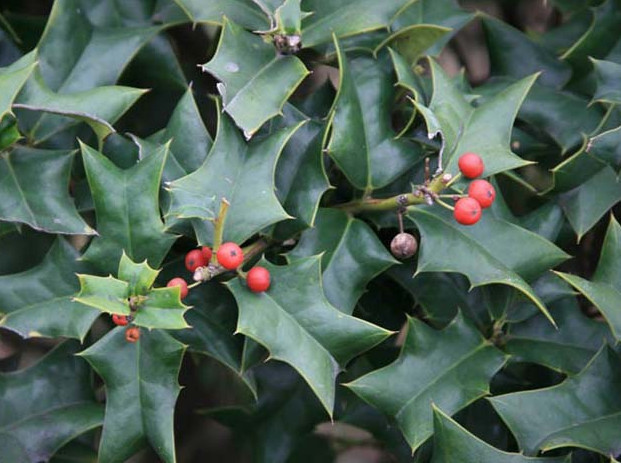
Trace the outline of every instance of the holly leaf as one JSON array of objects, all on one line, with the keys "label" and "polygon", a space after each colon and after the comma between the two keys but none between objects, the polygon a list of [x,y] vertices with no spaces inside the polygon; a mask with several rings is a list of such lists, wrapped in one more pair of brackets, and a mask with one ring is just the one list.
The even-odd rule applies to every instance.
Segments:
[{"label": "holly leaf", "polygon": [[432,24],[415,24],[396,31],[389,36],[375,48],[374,53],[376,56],[383,47],[389,47],[399,53],[400,56],[404,58],[409,66],[414,66],[427,49],[444,37],[452,29]]},{"label": "holly leaf", "polygon": [[276,266],[264,260],[259,264],[270,271],[272,283],[269,290],[263,293],[253,293],[237,279],[230,281],[229,286],[238,304],[239,312],[237,331],[260,343],[270,351],[270,358],[285,362],[297,370],[314,392],[331,417],[333,413],[336,375],[353,357],[385,340],[392,332],[340,312],[328,302],[323,294],[321,283],[320,256],[310,258],[298,260],[285,266]]},{"label": "holly leaf", "polygon": [[[278,199],[290,215],[296,218],[296,223],[292,224],[288,221],[283,223],[284,228],[290,230],[295,226],[302,228],[314,225],[315,219],[319,206],[319,202],[323,194],[330,186],[324,167],[322,148],[323,136],[325,125],[310,119],[301,112],[291,105],[285,105],[284,120],[285,125],[292,126],[298,124],[302,121],[309,120],[306,124],[302,125],[293,135],[290,142],[286,145],[276,167],[275,182],[275,188]],[[294,233],[287,233],[287,237]]]},{"label": "holly leaf", "polygon": [[27,54],[9,66],[0,69],[0,121],[2,121],[6,115],[11,113],[11,105],[22,87],[36,66],[36,52],[33,51]]},{"label": "holly leaf", "polygon": [[610,327],[615,338],[621,341],[621,312],[618,302],[621,297],[621,269],[618,264],[621,260],[621,228],[612,214],[603,245],[597,269],[591,281],[585,279],[579,276],[560,272],[555,272],[593,303],[601,313]]},{"label": "holly leaf", "polygon": [[[419,253],[417,274],[425,272],[456,272],[466,275],[473,287],[496,283],[502,284],[515,288],[528,298],[554,323],[542,300],[535,293],[527,282],[570,257],[566,253],[545,239],[516,225],[484,214],[481,220],[474,226],[466,227],[459,225],[445,209],[416,207],[409,215],[417,225],[421,235],[421,247]],[[450,249],[451,253],[439,252],[440,249]],[[507,241],[513,243],[510,249],[506,245]]]},{"label": "holly leaf", "polygon": [[[442,164],[446,172],[457,174],[457,160],[462,153],[469,151],[479,154],[485,163],[484,177],[529,164],[510,151],[511,130],[518,111],[537,76],[527,77],[508,87],[475,108],[470,104],[454,82],[450,79],[435,60],[430,60],[433,85],[433,95],[428,109],[435,116],[432,120],[423,110],[430,138],[441,132],[443,145],[442,152],[443,156]],[[423,106],[415,102],[416,108],[423,108]]]},{"label": "holly leaf", "polygon": [[[290,55],[279,55],[274,46],[264,41],[259,35],[253,34],[225,18],[223,22],[221,35],[215,55],[210,61],[202,66],[203,71],[207,71],[222,82],[217,86],[223,102],[223,110],[229,114],[248,138],[252,137],[264,122],[281,113],[285,102],[309,72],[301,61],[297,57]],[[238,60],[239,56],[244,56],[245,60]]]},{"label": "holly leaf", "polygon": [[347,61],[335,38],[339,67],[339,86],[329,118],[330,135],[326,147],[326,151],[355,187],[368,192],[387,185],[421,159],[421,151],[419,147],[403,139],[395,139],[396,135],[391,126],[391,117],[394,95],[394,90],[388,70],[390,68],[388,54],[382,54],[378,60],[362,55]]},{"label": "holly leaf", "polygon": [[[54,114],[71,118],[78,122],[86,122],[95,133],[100,142],[116,130],[111,126],[147,91],[130,87],[114,86],[102,86],[90,90],[65,94],[52,92],[46,85],[40,73],[36,71],[19,96],[19,104],[14,104],[13,107],[27,110]],[[71,125],[66,123],[60,129],[58,119],[43,117],[27,134],[28,138],[41,143]]]},{"label": "holly leaf", "polygon": [[222,25],[225,18],[229,18],[234,22],[248,29],[255,30],[263,30],[270,27],[270,22],[266,13],[260,6],[259,2],[244,0],[217,0],[206,2],[199,0],[174,0],[193,23],[205,23],[215,25]]},{"label": "holly leaf", "polygon": [[586,147],[586,150],[591,157],[593,167],[593,171],[598,165],[601,169],[604,164],[595,161],[601,160],[611,165],[616,169],[621,165],[621,126],[602,133],[590,139]]},{"label": "holly leaf", "polygon": [[570,224],[577,235],[578,241],[617,203],[621,200],[621,184],[614,170],[608,165],[579,186],[559,196],[559,202]]},{"label": "holly leaf", "polygon": [[564,456],[552,458],[529,458],[517,453],[509,453],[496,449],[474,435],[470,433],[438,408],[434,408],[433,412],[434,430],[433,457],[430,463],[448,463],[453,461],[454,455],[459,455],[462,460],[483,463],[567,463],[571,460],[569,456]]},{"label": "holly leaf", "polygon": [[303,5],[304,9],[312,13],[302,23],[302,42],[305,47],[313,47],[319,44],[331,41],[333,36],[342,38],[378,30],[386,30],[402,10],[416,0],[387,0],[379,2],[372,0],[306,0]]},{"label": "holly leaf", "polygon": [[[3,199],[0,203],[0,220],[29,224],[34,229],[50,233],[73,234],[82,234],[91,235],[97,233],[86,224],[77,211],[68,190],[69,180],[74,152],[57,150],[53,151],[17,146],[11,151],[0,153],[0,194]],[[45,193],[41,191],[41,184],[46,186]]]},{"label": "holly leaf", "polygon": [[479,332],[460,314],[443,331],[436,331],[417,319],[408,318],[407,334],[398,359],[389,365],[369,373],[345,385],[363,400],[396,420],[413,452],[433,434],[432,403],[451,414],[455,413],[477,399],[489,393],[489,382],[494,374],[502,367],[506,359],[504,355],[481,336]]},{"label": "holly leaf", "polygon": [[[616,392],[621,385],[621,362],[617,354],[605,345],[578,375],[568,378],[560,384],[549,388],[500,395],[488,399],[514,435],[521,449],[528,455],[535,455],[539,450],[546,451],[566,447],[579,447],[609,455],[616,454],[621,445],[621,438],[617,430],[621,424],[621,399]],[[587,395],[582,391],[598,391]]]},{"label": "holly leaf", "polygon": [[0,321],[0,327],[13,331],[24,337],[57,337],[61,336],[75,338],[83,341],[92,324],[100,313],[71,299],[80,286],[74,273],[85,270],[85,266],[77,261],[79,254],[73,247],[62,238],[58,238],[40,264],[29,270],[12,275],[0,276],[0,312],[4,314]]},{"label": "holly leaf", "polygon": [[533,362],[564,373],[574,374],[580,371],[601,347],[604,340],[613,341],[609,331],[605,324],[591,319],[583,315],[577,300],[573,297],[566,297],[549,305],[550,311],[557,324],[557,330],[551,328],[547,319],[541,314],[537,314],[519,323],[509,325],[504,350],[510,354],[515,361]]},{"label": "holly leaf", "polygon": [[557,58],[552,52],[530,39],[527,35],[504,22],[490,17],[483,17],[482,24],[486,36],[490,57],[491,74],[497,76],[509,76],[515,78],[523,78],[541,71],[538,83],[556,88],[562,88],[571,78],[572,70],[569,64]]},{"label": "holly leaf", "polygon": [[[151,329],[181,329],[189,327],[185,321],[183,315],[188,308],[181,302],[179,286],[172,287],[152,288],[159,271],[150,268],[146,261],[136,264],[124,252],[119,263],[118,279],[111,276],[105,277],[79,274],[80,291],[75,297],[75,301],[106,313],[128,315],[133,315],[133,324]],[[133,297],[136,301],[132,303],[129,299]],[[136,309],[135,314],[132,308],[133,303]]]},{"label": "holly leaf", "polygon": [[124,461],[149,443],[163,461],[167,463],[176,462],[175,456],[173,432],[173,416],[175,404],[180,388],[177,380],[185,347],[162,330],[141,330],[140,338],[135,344],[125,341],[124,328],[118,327],[107,334],[96,343],[80,353],[104,381],[106,388],[106,409],[102,436],[99,449],[99,463],[108,463]]},{"label": "holly leaf", "polygon": [[274,223],[290,217],[281,206],[274,192],[274,174],[275,166],[285,145],[302,124],[280,130],[266,137],[258,137],[249,143],[245,142],[229,117],[223,114],[219,117],[217,134],[213,147],[202,166],[194,172],[171,183],[167,188],[171,196],[171,204],[167,214],[167,222],[172,217],[201,219],[193,222],[200,244],[211,244],[213,239],[214,204],[218,204],[224,197],[230,204],[223,231],[225,240],[241,243],[257,232]]},{"label": "holly leaf", "polygon": [[85,144],[80,144],[86,173],[93,198],[97,219],[98,236],[90,244],[83,258],[101,271],[111,273],[115,271],[123,251],[135,261],[147,259],[154,267],[159,266],[176,238],[164,232],[164,225],[160,217],[159,202],[159,191],[163,167],[168,154],[168,145],[162,147],[155,153],[142,160],[130,169],[121,170],[103,155]]},{"label": "holly leaf", "polygon": [[297,246],[286,255],[289,262],[321,253],[323,288],[327,298],[333,305],[346,314],[351,314],[358,300],[362,295],[368,283],[376,276],[397,262],[386,250],[373,231],[362,221],[354,218],[341,211],[326,208],[319,210],[314,227],[304,232]]},{"label": "holly leaf", "polygon": [[22,458],[14,461],[36,463],[49,460],[53,454],[67,442],[84,433],[101,425],[103,420],[103,407],[95,402],[91,386],[91,375],[87,364],[81,359],[74,356],[78,344],[69,341],[59,345],[34,365],[24,370],[8,373],[0,373],[0,395],[4,398],[0,403],[0,445],[3,450],[3,457],[11,458],[9,450]]},{"label": "holly leaf", "polygon": [[591,59],[594,67],[595,75],[597,86],[595,93],[593,96],[593,101],[612,104],[621,104],[621,65],[613,62],[601,60]]}]

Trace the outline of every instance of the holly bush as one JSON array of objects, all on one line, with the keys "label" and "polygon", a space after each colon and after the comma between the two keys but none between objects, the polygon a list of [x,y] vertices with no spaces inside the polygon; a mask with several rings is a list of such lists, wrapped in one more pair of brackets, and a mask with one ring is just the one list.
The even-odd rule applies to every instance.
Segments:
[{"label": "holly bush", "polygon": [[165,461],[344,462],[611,462],[621,454],[621,361],[616,343],[621,337],[621,230],[614,212],[621,195],[618,171],[621,164],[621,0],[476,2],[459,5],[453,0],[60,0],[52,2],[7,0],[0,8],[0,459],[3,463]]}]

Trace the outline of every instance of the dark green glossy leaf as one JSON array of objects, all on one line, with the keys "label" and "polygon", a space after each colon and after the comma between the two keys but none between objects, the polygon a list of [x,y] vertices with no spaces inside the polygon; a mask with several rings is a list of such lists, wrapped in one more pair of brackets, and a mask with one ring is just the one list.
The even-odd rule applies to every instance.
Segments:
[{"label": "dark green glossy leaf", "polygon": [[9,67],[0,68],[0,121],[4,119],[5,115],[11,113],[11,106],[14,100],[21,88],[27,80],[36,65],[36,52],[31,52],[13,63]]},{"label": "dark green glossy leaf", "polygon": [[496,449],[469,432],[436,407],[433,411],[434,432],[433,457],[430,463],[451,463],[457,454],[463,462],[492,463],[558,463],[569,462],[569,457],[543,458],[529,458],[517,453],[509,453]]},{"label": "dark green glossy leaf", "polygon": [[415,65],[425,51],[451,31],[452,29],[431,24],[414,24],[393,33],[374,49],[375,54],[385,47],[389,47],[399,53],[407,62],[411,66]]},{"label": "dark green glossy leaf", "polygon": [[373,0],[306,0],[302,5],[304,10],[313,13],[303,21],[302,40],[303,46],[308,47],[331,41],[333,36],[342,38],[381,29],[387,29],[402,9],[413,3],[415,0],[385,0],[380,2]]},{"label": "dark green glossy leaf", "polygon": [[99,450],[99,463],[108,463],[124,461],[149,443],[164,462],[171,463],[175,461],[173,430],[173,416],[175,404],[180,388],[177,380],[185,347],[164,331],[156,330],[141,330],[140,339],[135,343],[130,343],[125,340],[124,328],[118,327],[110,332],[95,344],[80,353],[102,378],[106,386],[106,409],[103,433]]},{"label": "dark green glossy leaf", "polygon": [[618,40],[616,33],[621,27],[621,1],[617,0],[607,0],[592,9],[593,13],[591,23],[587,30],[569,50],[561,57],[566,60],[574,67],[575,73],[579,78],[583,77],[590,69],[589,57],[601,59],[611,50]]},{"label": "dark green glossy leaf", "polygon": [[275,166],[285,145],[302,123],[278,131],[267,137],[258,138],[247,144],[229,117],[223,114],[219,117],[218,132],[212,150],[200,168],[194,172],[171,183],[168,188],[172,203],[166,217],[193,218],[204,219],[194,224],[200,244],[212,244],[213,223],[209,220],[215,217],[220,200],[225,197],[230,203],[224,229],[224,240],[241,243],[257,232],[274,223],[289,217],[280,204],[274,192],[274,174]]},{"label": "dark green glossy leaf", "polygon": [[576,233],[579,241],[605,214],[608,210],[621,200],[621,184],[615,172],[612,168],[607,166],[599,172],[574,189],[561,195],[559,199],[561,205],[569,222]]},{"label": "dark green glossy leaf", "polygon": [[528,77],[513,84],[475,108],[470,105],[463,94],[435,61],[431,60],[433,87],[433,95],[429,109],[435,117],[431,118],[424,112],[429,134],[433,136],[440,132],[442,137],[444,154],[442,165],[445,171],[455,174],[457,170],[457,160],[462,153],[469,151],[479,154],[485,163],[485,176],[523,166],[529,163],[510,152],[511,131],[516,114],[533,84],[536,77]]},{"label": "dark green glossy leaf", "polygon": [[[421,234],[421,243],[417,273],[445,271],[461,273],[467,276],[473,286],[497,283],[513,287],[532,300],[545,315],[552,320],[543,303],[527,282],[563,261],[569,256],[550,242],[539,236],[520,227],[484,214],[481,220],[476,225],[468,227],[459,225],[447,211],[437,208],[415,208],[411,216],[418,226]],[[507,242],[512,242],[511,246],[507,247]],[[451,252],[442,252],[447,249]]]},{"label": "dark green glossy leaf", "polygon": [[132,168],[122,171],[100,153],[86,145],[81,145],[84,164],[96,211],[98,236],[94,238],[83,257],[103,272],[114,273],[118,267],[118,263],[123,251],[134,261],[141,261],[147,259],[152,266],[157,268],[175,240],[174,236],[165,233],[160,215],[158,198],[163,167],[168,153],[168,145],[161,148],[154,154],[142,160]]},{"label": "dark green glossy leaf", "polygon": [[507,341],[503,348],[516,360],[537,363],[562,372],[572,374],[580,372],[601,346],[605,339],[610,338],[610,333],[605,324],[588,318],[581,313],[581,309],[575,298],[570,297],[549,304],[550,311],[557,324],[557,329],[553,328],[542,314],[537,314],[522,322],[510,325],[507,336]]},{"label": "dark green glossy leaf", "polygon": [[597,89],[592,99],[599,102],[617,104],[621,103],[621,65],[613,62],[593,59],[592,61],[594,66],[597,85]]},{"label": "dark green glossy leaf", "polygon": [[270,352],[270,357],[288,363],[297,370],[313,390],[329,414],[333,414],[336,376],[343,365],[356,355],[374,346],[387,338],[392,333],[369,323],[342,313],[329,304],[322,291],[320,260],[319,256],[298,260],[286,266],[275,266],[264,260],[261,264],[270,271],[272,284],[267,292],[254,294],[237,279],[228,284],[239,306],[238,331],[265,346]]},{"label": "dark green glossy leaf", "polygon": [[58,238],[41,263],[37,266],[24,272],[0,277],[0,312],[6,315],[0,320],[0,326],[15,332],[24,337],[34,337],[38,336],[55,337],[63,336],[83,340],[99,312],[79,303],[73,301],[72,297],[79,288],[78,280],[74,274],[85,270],[85,266],[76,261],[80,254],[63,239]]},{"label": "dark green glossy leaf", "polygon": [[[105,313],[116,314],[133,315],[133,324],[151,329],[182,329],[188,327],[183,316],[188,307],[181,302],[179,286],[171,287],[151,288],[159,272],[149,267],[146,261],[139,263],[132,262],[124,252],[120,261],[118,272],[119,280],[111,276],[103,277],[88,275],[78,275],[80,286],[80,292],[75,297],[76,301]],[[131,309],[130,297],[137,297],[135,314]]]},{"label": "dark green glossy leaf", "polygon": [[203,70],[209,72],[222,82],[217,87],[222,98],[223,110],[229,114],[248,138],[254,135],[264,122],[281,113],[283,105],[308,73],[302,61],[291,55],[279,55],[274,47],[257,35],[251,33],[225,18],[216,54],[210,61],[202,66]]},{"label": "dark green glossy leaf", "polygon": [[[279,200],[289,214],[297,219],[295,226],[302,227],[313,226],[319,206],[319,201],[326,190],[330,187],[324,167],[322,148],[322,141],[324,125],[314,121],[310,120],[294,133],[290,141],[285,147],[276,167],[275,180],[276,193]],[[307,119],[305,115],[292,106],[287,105],[284,114],[287,125],[291,126]],[[289,230],[293,227],[286,221],[283,226]]]},{"label": "dark green glossy leaf", "polygon": [[551,170],[552,176],[552,185],[545,193],[553,192],[557,193],[571,190],[578,187],[583,183],[606,167],[606,163],[598,157],[592,154],[587,151],[588,145],[586,142],[580,150],[559,164]]},{"label": "dark green glossy leaf", "polygon": [[564,447],[578,447],[596,451],[608,455],[617,453],[621,445],[621,438],[617,430],[621,423],[621,398],[616,392],[621,385],[621,359],[608,346],[604,346],[579,374],[569,378],[559,385],[548,388],[502,395],[489,399],[496,410],[507,424],[515,436],[521,449],[528,455],[533,455],[539,450],[547,451]]},{"label": "dark green glossy leaf", "polygon": [[[587,146],[588,154],[611,165],[616,169],[621,165],[621,127],[618,127],[604,132],[590,139]],[[594,162],[593,165],[598,164]],[[603,167],[600,163],[599,165]]]},{"label": "dark green glossy leaf", "polygon": [[[20,146],[11,151],[0,154],[0,195],[3,199],[0,203],[0,219],[12,222],[26,223],[34,229],[50,233],[73,234],[95,234],[94,230],[85,223],[76,210],[68,191],[70,173],[74,155],[72,151],[55,151],[39,150]],[[41,190],[41,185],[45,185],[45,191]]]},{"label": "dark green glossy leaf", "polygon": [[[146,91],[129,87],[113,86],[101,86],[91,90],[76,92],[70,94],[54,93],[46,85],[40,73],[36,72],[29,81],[20,95],[19,102],[13,107],[55,114],[68,117],[76,121],[87,123],[95,133],[100,141],[116,131],[112,126]],[[71,123],[64,123],[60,128],[57,119],[43,117],[27,134],[30,139],[35,140],[39,143],[71,125]]]},{"label": "dark green glossy leaf", "polygon": [[377,61],[364,54],[348,61],[335,41],[338,52],[340,84],[329,119],[331,132],[326,148],[327,152],[355,187],[368,192],[386,185],[402,174],[415,163],[421,160],[419,147],[403,139],[396,139],[391,126],[391,114],[393,99],[393,88],[388,71],[389,55],[383,52]]},{"label": "dark green glossy leaf", "polygon": [[264,11],[258,6],[258,2],[243,0],[220,0],[205,2],[202,0],[174,0],[182,9],[187,15],[193,23],[203,22],[209,24],[222,25],[225,18],[229,18],[236,23],[241,25],[246,28],[253,30],[263,30],[269,27],[270,23],[268,18]]},{"label": "dark green glossy leaf", "polygon": [[394,363],[366,375],[346,385],[362,399],[395,419],[412,449],[415,450],[433,434],[432,404],[442,408],[452,415],[470,403],[488,393],[490,378],[506,363],[503,354],[486,341],[459,313],[455,320],[442,331],[436,331],[416,319],[408,318],[408,332],[399,357]]},{"label": "dark green glossy leaf", "polygon": [[621,260],[621,227],[612,215],[602,249],[597,270],[590,281],[576,275],[558,272],[556,273],[588,298],[600,311],[609,325],[616,340],[621,339],[621,311],[619,305],[621,298],[621,269],[618,264]]},{"label": "dark green glossy leaf", "polygon": [[89,430],[100,427],[103,420],[103,407],[95,402],[91,388],[89,368],[83,360],[74,356],[78,343],[66,342],[57,347],[34,365],[24,370],[10,373],[0,373],[0,395],[3,399],[0,403],[0,440],[1,458],[8,463],[4,458],[18,455],[23,458],[11,463],[37,463],[48,460],[55,452],[67,442]]},{"label": "dark green glossy leaf", "polygon": [[363,222],[336,209],[319,209],[314,227],[304,232],[297,247],[286,255],[290,262],[306,257],[322,253],[323,288],[330,303],[346,314],[351,314],[357,302],[371,279],[397,262],[391,256],[369,227]]},{"label": "dark green glossy leaf", "polygon": [[538,82],[544,85],[560,88],[571,78],[571,67],[566,63],[560,60],[552,53],[526,36],[525,34],[505,23],[490,17],[484,17],[482,24],[486,35],[490,56],[491,74],[498,76],[508,76],[516,78],[522,78],[541,71]]}]

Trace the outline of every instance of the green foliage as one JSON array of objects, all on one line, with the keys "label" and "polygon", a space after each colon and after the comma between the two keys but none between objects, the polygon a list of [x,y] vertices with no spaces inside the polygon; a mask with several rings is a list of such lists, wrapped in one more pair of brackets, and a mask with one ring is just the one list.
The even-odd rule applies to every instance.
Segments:
[{"label": "green foliage", "polygon": [[[453,0],[54,0],[50,9],[29,10],[36,2],[4,2],[0,14],[0,463],[48,462],[203,461],[206,455],[226,455],[226,460],[277,463],[344,461],[377,454],[378,460],[414,463],[474,462],[601,463],[621,458],[621,358],[621,228],[619,221],[621,150],[621,0],[544,2],[542,23],[524,22],[523,2],[473,2],[487,11],[475,13]],[[460,225],[449,210],[471,181],[459,175],[458,158],[467,151],[479,154],[497,198],[474,226]],[[215,251],[226,240],[242,246],[245,260],[237,271],[220,266]],[[419,246],[414,256],[400,261],[391,256],[391,241],[398,232],[411,232]],[[270,289],[253,293],[245,278],[257,264],[270,272]],[[195,269],[184,266],[185,254],[201,246],[213,247],[214,258]],[[210,435],[214,420],[230,429],[226,451]],[[189,294],[167,283],[176,276],[188,282]],[[459,33],[468,22],[481,26]]]}]

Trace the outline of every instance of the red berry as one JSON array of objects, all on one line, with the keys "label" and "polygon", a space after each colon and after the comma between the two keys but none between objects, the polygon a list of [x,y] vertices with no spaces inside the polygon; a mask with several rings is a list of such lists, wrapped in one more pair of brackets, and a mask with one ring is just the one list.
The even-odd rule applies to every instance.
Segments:
[{"label": "red berry", "polygon": [[474,153],[468,152],[459,157],[458,164],[459,168],[461,172],[465,177],[470,178],[475,178],[479,176],[483,173],[484,169],[484,165],[483,161],[480,156]]},{"label": "red berry", "polygon": [[125,338],[127,342],[134,343],[140,338],[140,331],[138,327],[132,326],[134,327],[128,327],[125,332]]},{"label": "red berry", "polygon": [[456,202],[454,209],[454,217],[457,222],[463,225],[472,225],[479,221],[482,213],[481,206],[477,200],[469,197],[461,198]]},{"label": "red berry", "polygon": [[217,259],[220,265],[226,269],[231,270],[235,269],[241,265],[243,261],[243,252],[241,248],[236,244],[232,242],[222,243],[217,252]]},{"label": "red berry", "polygon": [[255,266],[248,272],[247,277],[247,284],[249,289],[254,292],[263,292],[267,290],[270,285],[270,273],[265,267]]},{"label": "red berry", "polygon": [[195,249],[188,252],[185,257],[185,265],[189,272],[194,272],[198,268],[207,265],[208,261],[206,259],[201,249]]},{"label": "red berry", "polygon": [[178,277],[172,279],[167,283],[167,287],[171,287],[178,286],[180,287],[180,298],[183,299],[187,296],[189,291],[188,288],[187,282],[182,278]]},{"label": "red berry", "polygon": [[122,326],[126,326],[129,322],[128,317],[124,315],[113,314],[112,316],[112,320],[115,325]]},{"label": "red berry", "polygon": [[494,188],[492,184],[485,180],[479,179],[471,182],[468,188],[468,196],[478,201],[480,205],[483,209],[487,208],[491,206],[495,199],[496,193]]},{"label": "red berry", "polygon": [[201,249],[201,251],[206,262],[207,262],[208,264],[212,257],[212,250],[211,248],[207,246],[203,246]]}]

